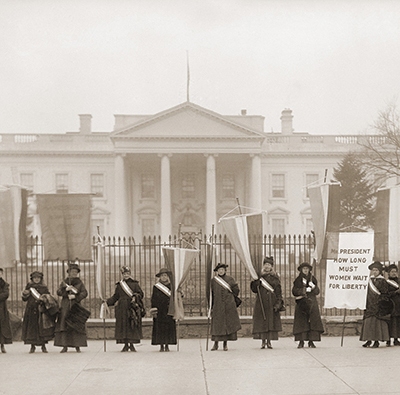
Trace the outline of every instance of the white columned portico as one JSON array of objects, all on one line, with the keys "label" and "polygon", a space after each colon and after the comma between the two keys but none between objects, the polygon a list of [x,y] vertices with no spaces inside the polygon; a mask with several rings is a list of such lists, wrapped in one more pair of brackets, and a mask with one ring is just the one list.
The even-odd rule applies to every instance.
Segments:
[{"label": "white columned portico", "polygon": [[215,157],[218,155],[206,154],[205,155],[207,159],[207,163],[206,170],[207,168],[206,179],[206,223],[205,232],[207,235],[212,233],[212,225],[216,225],[217,218],[216,217],[216,168]]},{"label": "white columned portico", "polygon": [[251,172],[251,192],[250,201],[251,207],[258,210],[262,210],[262,193],[261,186],[262,182],[261,177],[261,160],[260,155],[254,154],[250,155],[252,159]]},{"label": "white columned portico", "polygon": [[125,158],[126,154],[118,154],[115,156],[114,177],[114,183],[115,205],[115,236],[126,237],[128,236],[128,220],[127,193],[126,181],[125,166]]},{"label": "white columned portico", "polygon": [[171,187],[170,164],[170,160],[171,154],[160,154],[161,160],[161,216],[160,220],[161,234],[161,242],[167,242],[172,230],[171,207]]}]

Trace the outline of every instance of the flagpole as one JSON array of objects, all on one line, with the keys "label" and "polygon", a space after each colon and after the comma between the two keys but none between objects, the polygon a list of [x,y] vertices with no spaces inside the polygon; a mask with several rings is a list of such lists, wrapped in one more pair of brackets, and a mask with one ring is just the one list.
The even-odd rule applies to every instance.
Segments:
[{"label": "flagpole", "polygon": [[[177,322],[177,350],[179,353],[179,348],[180,330],[180,319],[178,319]],[[180,223],[179,222],[178,233],[178,243],[180,249],[181,247],[181,228],[182,224]],[[175,290],[174,301],[175,304],[175,300],[177,300],[177,295]],[[175,286],[176,278],[174,278],[174,288]]]},{"label": "flagpole", "polygon": [[341,347],[343,347],[344,332],[345,326],[345,322],[347,309],[345,307],[344,312],[343,320],[342,329],[341,343]]},{"label": "flagpole", "polygon": [[[211,313],[212,299],[211,282],[210,284],[210,288],[209,293],[210,291],[209,299],[209,303],[207,315],[207,330],[206,347],[206,351],[208,351],[209,338],[210,330],[210,319]],[[214,254],[213,248],[214,240],[214,230],[215,226],[213,223],[212,227],[211,244],[211,254],[212,254],[211,258],[211,262],[212,262]],[[211,273],[207,273],[208,276],[210,276],[210,282],[212,277]],[[211,270],[212,268],[212,263],[211,265]]]}]

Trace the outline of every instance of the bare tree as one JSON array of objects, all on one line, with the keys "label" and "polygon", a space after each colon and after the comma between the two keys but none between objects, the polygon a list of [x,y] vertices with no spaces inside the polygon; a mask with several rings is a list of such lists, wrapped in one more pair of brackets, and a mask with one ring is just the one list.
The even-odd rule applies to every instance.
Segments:
[{"label": "bare tree", "polygon": [[376,120],[371,127],[377,133],[374,135],[366,135],[364,139],[360,139],[359,143],[362,147],[363,155],[362,161],[364,166],[372,173],[376,175],[376,177],[384,179],[395,176],[400,176],[400,114],[395,103],[391,103],[385,110],[379,112]]}]

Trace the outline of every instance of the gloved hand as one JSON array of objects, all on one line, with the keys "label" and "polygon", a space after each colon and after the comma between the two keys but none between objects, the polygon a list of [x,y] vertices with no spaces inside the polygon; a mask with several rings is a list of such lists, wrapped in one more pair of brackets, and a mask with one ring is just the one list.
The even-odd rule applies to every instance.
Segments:
[{"label": "gloved hand", "polygon": [[315,288],[315,284],[311,281],[309,283],[309,288],[310,286],[313,290]]},{"label": "gloved hand", "polygon": [[312,288],[311,287],[307,287],[306,290],[307,294],[308,293],[312,291]]}]

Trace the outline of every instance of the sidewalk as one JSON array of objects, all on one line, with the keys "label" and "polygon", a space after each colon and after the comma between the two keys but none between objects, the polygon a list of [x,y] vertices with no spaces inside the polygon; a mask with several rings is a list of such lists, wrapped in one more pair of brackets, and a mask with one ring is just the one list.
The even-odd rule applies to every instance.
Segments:
[{"label": "sidewalk", "polygon": [[162,353],[146,339],[137,348],[137,352],[120,353],[122,347],[111,340],[107,341],[107,352],[103,351],[103,341],[89,341],[89,346],[79,354],[71,350],[64,354],[59,354],[60,348],[48,346],[49,353],[28,354],[29,346],[19,342],[6,346],[7,354],[0,354],[0,394],[49,395],[104,395],[119,394],[184,395],[283,394],[297,395],[326,394],[400,394],[399,373],[400,347],[387,347],[382,343],[380,349],[364,349],[357,337],[344,337],[344,347],[340,347],[341,337],[324,337],[315,349],[298,349],[293,339],[286,337],[272,343],[274,349],[260,350],[260,342],[249,338],[241,338],[237,341],[228,343],[229,351],[205,351],[206,339],[181,339],[178,353],[174,345],[169,353]]}]

